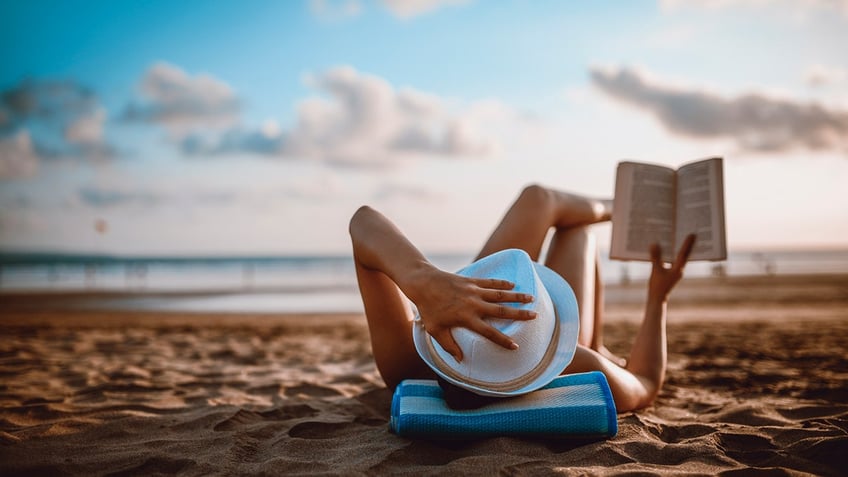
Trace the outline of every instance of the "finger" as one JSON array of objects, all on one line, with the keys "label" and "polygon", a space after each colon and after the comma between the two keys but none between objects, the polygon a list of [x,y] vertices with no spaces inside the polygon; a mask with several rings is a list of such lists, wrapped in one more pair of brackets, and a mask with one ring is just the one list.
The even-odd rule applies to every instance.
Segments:
[{"label": "finger", "polygon": [[650,247],[650,254],[652,263],[654,268],[662,268],[661,255],[661,248],[659,243],[653,243]]},{"label": "finger", "polygon": [[513,350],[518,349],[518,345],[509,337],[490,325],[481,320],[477,320],[471,324],[471,329],[491,341],[505,348]]},{"label": "finger", "polygon": [[506,280],[490,278],[473,278],[472,281],[474,283],[478,286],[482,288],[492,289],[499,290],[509,290],[513,289],[515,285],[511,282]]},{"label": "finger", "polygon": [[682,269],[687,262],[692,251],[693,250],[696,237],[695,234],[688,234],[679,252],[674,264],[674,268],[678,269]]},{"label": "finger", "polygon": [[525,321],[534,319],[538,315],[535,311],[517,308],[509,306],[497,304],[488,304],[482,308],[483,314],[488,317],[503,319],[507,319]]},{"label": "finger", "polygon": [[446,328],[430,334],[439,344],[447,352],[458,362],[462,362],[463,355],[462,350],[456,342],[451,333],[449,328]]},{"label": "finger", "polygon": [[534,298],[532,295],[523,293],[514,292],[510,292],[502,290],[495,290],[487,289],[482,291],[481,295],[484,300],[491,303],[509,302],[526,303],[532,302]]}]

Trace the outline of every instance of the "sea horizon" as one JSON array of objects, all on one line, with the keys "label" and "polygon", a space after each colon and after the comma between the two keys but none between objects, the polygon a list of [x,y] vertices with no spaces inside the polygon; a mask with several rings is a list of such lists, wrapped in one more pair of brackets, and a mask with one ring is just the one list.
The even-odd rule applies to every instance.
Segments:
[{"label": "sea horizon", "polygon": [[[128,256],[31,252],[21,253],[0,252],[0,294],[39,293],[43,294],[98,293],[109,295],[89,304],[95,307],[170,311],[277,312],[361,312],[353,261],[350,255],[332,254],[325,255],[155,256]],[[831,274],[848,272],[848,249],[837,250],[730,251],[727,260],[718,262],[691,262],[685,273],[690,277],[754,276],[802,274]],[[601,272],[605,283],[619,284],[643,280],[650,274],[650,263],[610,261],[606,250],[601,252]],[[474,252],[426,255],[437,267],[452,271],[460,269],[473,259]]]}]

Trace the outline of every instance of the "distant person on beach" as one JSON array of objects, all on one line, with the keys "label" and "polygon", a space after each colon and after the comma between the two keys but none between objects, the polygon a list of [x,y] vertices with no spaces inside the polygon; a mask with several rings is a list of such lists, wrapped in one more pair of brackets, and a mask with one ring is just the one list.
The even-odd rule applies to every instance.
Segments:
[{"label": "distant person on beach", "polygon": [[[694,236],[688,236],[671,266],[662,264],[659,244],[651,247],[653,266],[649,280],[644,318],[626,362],[610,353],[603,344],[603,284],[600,277],[597,244],[589,229],[589,225],[610,220],[612,203],[533,185],[525,188],[509,209],[478,255],[478,259],[502,250],[514,248],[526,251],[533,260],[538,260],[546,236],[551,227],[556,228],[543,264],[564,277],[574,291],[578,305],[580,326],[577,347],[572,362],[562,371],[569,374],[598,370],[606,375],[618,411],[634,410],[650,405],[659,393],[664,380],[667,362],[666,311],[669,294],[681,278],[695,240]],[[459,362],[463,353],[451,334],[451,329],[458,327],[469,329],[508,349],[516,347],[511,339],[486,322],[487,316],[519,320],[534,319],[527,311],[501,304],[526,302],[529,297],[511,291],[513,284],[500,280],[465,277],[437,269],[384,215],[365,205],[352,216],[350,228],[356,271],[369,327],[374,359],[384,381],[391,389],[407,378],[434,378],[434,373],[419,356],[414,345],[412,330],[414,315],[409,300],[414,303],[429,334]]]}]

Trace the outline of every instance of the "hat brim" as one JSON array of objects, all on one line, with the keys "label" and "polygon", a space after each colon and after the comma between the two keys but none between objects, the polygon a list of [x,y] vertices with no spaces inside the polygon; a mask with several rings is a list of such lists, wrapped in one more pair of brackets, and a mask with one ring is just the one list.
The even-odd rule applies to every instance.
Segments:
[{"label": "hat brim", "polygon": [[534,262],[535,271],[544,285],[550,297],[556,311],[556,316],[559,321],[559,332],[556,341],[556,350],[547,367],[535,380],[520,388],[508,391],[495,391],[470,384],[447,375],[439,370],[425,341],[430,339],[422,323],[416,322],[413,327],[413,339],[419,355],[428,365],[436,373],[451,384],[481,395],[503,397],[517,396],[531,392],[544,386],[560,375],[565,368],[571,363],[576,349],[579,332],[579,314],[576,298],[572,289],[565,279],[555,272],[544,265]]}]

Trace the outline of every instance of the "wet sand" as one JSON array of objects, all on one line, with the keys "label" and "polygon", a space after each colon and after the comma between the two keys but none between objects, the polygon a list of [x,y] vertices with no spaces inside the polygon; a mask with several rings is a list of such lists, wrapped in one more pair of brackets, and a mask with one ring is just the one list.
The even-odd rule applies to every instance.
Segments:
[{"label": "wet sand", "polygon": [[[384,388],[371,358],[367,330],[361,314],[313,315],[204,314],[81,310],[48,296],[0,296],[0,475],[307,474],[495,474],[561,475],[645,473],[714,475],[766,471],[778,474],[844,475],[848,438],[848,280],[845,276],[686,280],[673,297],[669,318],[669,367],[667,384],[653,407],[619,415],[619,435],[601,442],[493,438],[468,442],[413,441],[392,435],[387,428],[391,394]],[[625,355],[638,325],[640,284],[610,289],[606,343],[615,352]]]}]

